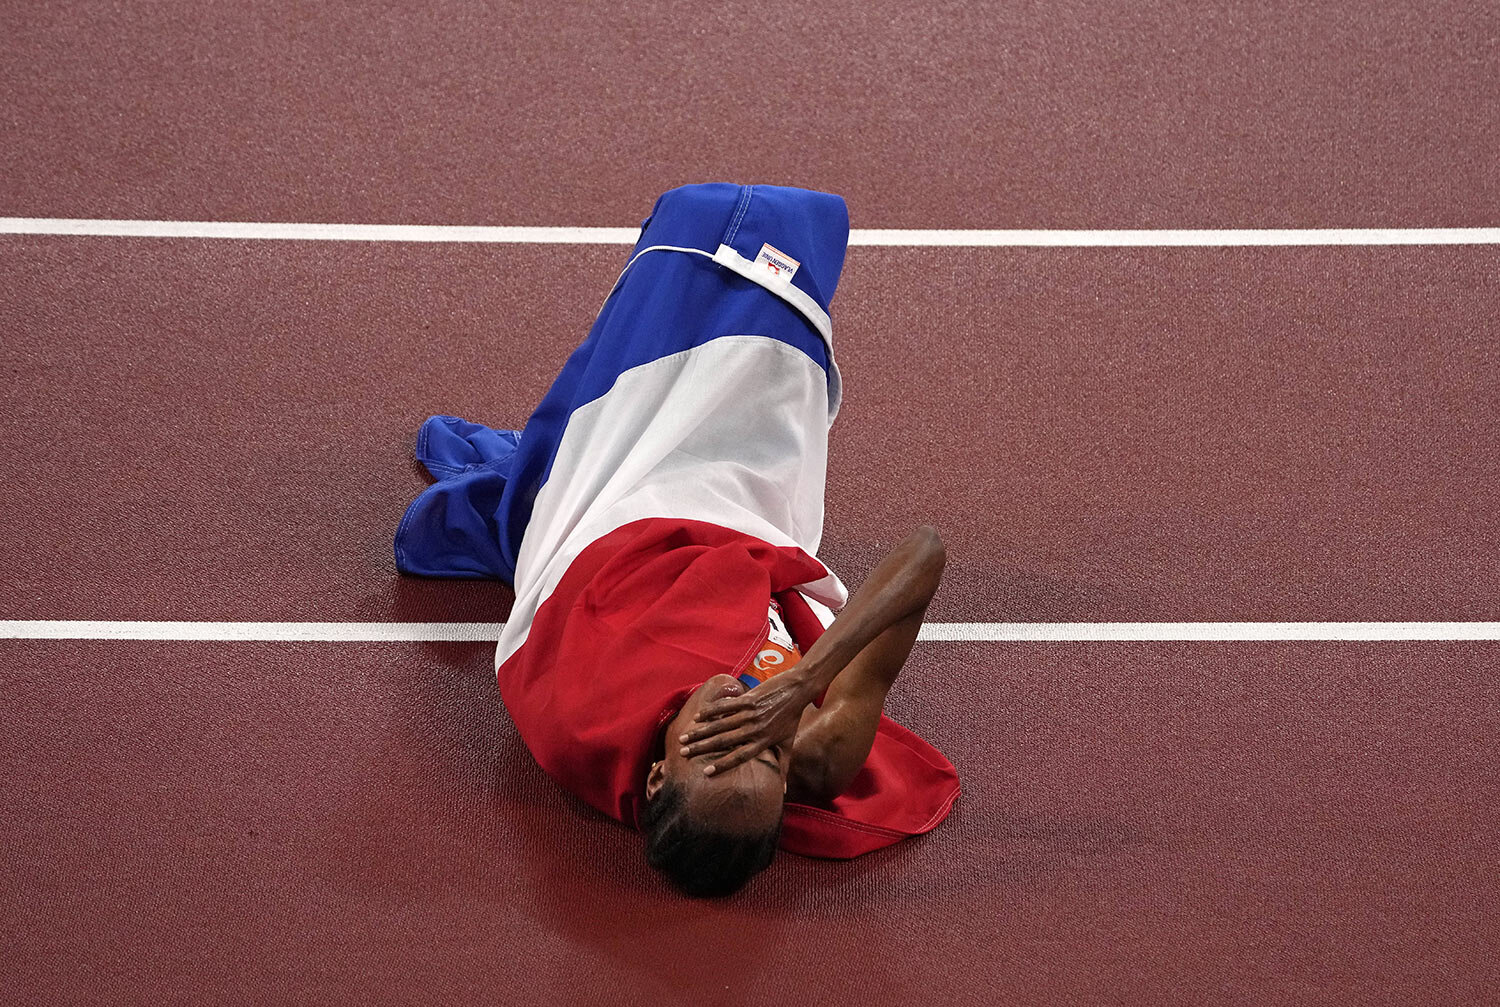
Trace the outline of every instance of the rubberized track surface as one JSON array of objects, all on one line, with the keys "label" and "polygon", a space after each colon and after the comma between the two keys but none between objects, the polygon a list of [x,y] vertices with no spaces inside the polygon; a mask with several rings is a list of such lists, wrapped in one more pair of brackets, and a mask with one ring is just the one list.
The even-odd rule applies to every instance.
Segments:
[{"label": "rubberized track surface", "polygon": [[[845,865],[783,857],[741,897],[712,905],[675,898],[641,863],[638,838],[562,795],[529,759],[497,700],[487,645],[2,641],[0,999],[32,1003],[1073,1003],[1481,1003],[1499,999],[1496,643],[919,644],[890,712],[944,749],[965,779],[953,817],[930,836]],[[638,222],[663,187],[710,178],[794,183],[845,193],[858,227],[1478,226],[1496,224],[1496,14],[1475,4],[1402,8],[1141,4],[1119,14],[1059,4],[1002,11],[798,7],[745,23],[667,5],[541,18],[450,3],[409,11],[26,11],[0,44],[9,143],[0,147],[0,215],[610,225]],[[914,523],[938,524],[951,548],[935,620],[1494,620],[1500,487],[1497,251],[1473,248],[854,249],[832,313],[849,395],[833,435],[825,558],[853,584]],[[435,411],[518,425],[591,320],[621,263],[623,249],[12,237],[0,239],[0,503],[0,619],[501,620],[510,601],[503,587],[396,579],[388,544],[401,508],[424,483],[409,453],[418,423]]]},{"label": "rubberized track surface", "polygon": [[464,3],[305,6],[284,1],[251,5],[72,7],[18,9],[0,74],[11,138],[0,150],[0,201],[29,216],[415,223],[616,225],[637,222],[658,193],[683,182],[725,178],[800,185],[844,193],[862,227],[990,227],[1258,227],[1491,225],[1500,190],[1500,119],[1493,115],[1500,15],[1491,4],[1453,0],[1400,4],[1269,2],[1018,3],[1005,5],[808,3],[729,12],[685,0],[609,6]]},{"label": "rubberized track surface", "polygon": [[[644,866],[637,837],[564,796],[531,762],[494,699],[486,646],[179,645],[56,642],[7,648],[12,714],[0,751],[12,766],[10,859],[42,867],[7,878],[7,969],[18,988],[75,1003],[101,991],[142,1002],[557,1002],[569,999],[730,1003],[783,1003],[788,982],[810,1002],[1269,1002],[1325,993],[1335,1002],[1443,1002],[1492,988],[1494,733],[1493,645],[930,645],[919,650],[891,712],[943,746],[965,774],[967,792],[934,836],[841,865],[783,856],[755,889],[725,904],[695,903],[666,894]],[[764,952],[741,955],[732,942],[745,928],[778,936]]]},{"label": "rubberized track surface", "polygon": [[[851,390],[832,439],[826,557],[857,580],[904,531],[925,520],[941,523],[955,556],[932,617],[947,620],[1480,620],[1494,617],[1490,569],[1500,510],[1500,357],[1487,333],[1500,308],[1493,248],[1044,250],[862,249],[852,254],[839,296],[837,345]],[[423,480],[410,454],[417,427],[431,411],[461,415],[499,426],[520,426],[597,309],[625,253],[591,247],[479,247],[18,238],[2,243],[13,284],[0,306],[28,329],[8,353],[17,439],[10,467],[30,488],[14,502],[28,534],[5,541],[12,618],[453,619],[452,604],[475,603],[464,617],[493,622],[504,590],[391,579],[388,531]]]}]

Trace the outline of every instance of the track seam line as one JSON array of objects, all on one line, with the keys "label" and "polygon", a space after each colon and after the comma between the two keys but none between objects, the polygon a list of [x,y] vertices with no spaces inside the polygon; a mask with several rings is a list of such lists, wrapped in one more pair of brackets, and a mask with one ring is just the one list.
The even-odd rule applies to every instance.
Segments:
[{"label": "track seam line", "polygon": [[[1184,229],[1024,229],[1002,230],[938,229],[853,229],[850,234],[849,246],[922,247],[1198,247],[1500,244],[1500,227],[1453,228]],[[0,217],[0,234],[221,239],[633,245],[641,234],[637,227],[554,227],[136,220],[119,219]]]},{"label": "track seam line", "polygon": [[[929,622],[922,627],[918,640],[930,642],[1158,642],[1181,641],[1227,642],[1282,641],[1500,641],[1500,622],[1135,622],[985,623]],[[65,639],[248,642],[489,642],[497,641],[504,623],[446,622],[410,623],[385,622],[273,622],[0,620],[0,639],[19,640]]]}]

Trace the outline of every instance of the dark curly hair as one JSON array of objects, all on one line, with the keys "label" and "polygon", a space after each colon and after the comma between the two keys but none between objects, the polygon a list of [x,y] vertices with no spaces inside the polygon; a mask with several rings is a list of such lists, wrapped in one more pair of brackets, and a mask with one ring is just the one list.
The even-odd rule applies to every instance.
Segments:
[{"label": "dark curly hair", "polygon": [[682,789],[671,781],[666,781],[653,799],[646,802],[640,819],[648,865],[665,874],[683,893],[696,897],[716,897],[729,895],[740,889],[750,878],[770,864],[777,848],[784,810],[770,830],[759,834],[744,836],[704,828],[688,814]]}]

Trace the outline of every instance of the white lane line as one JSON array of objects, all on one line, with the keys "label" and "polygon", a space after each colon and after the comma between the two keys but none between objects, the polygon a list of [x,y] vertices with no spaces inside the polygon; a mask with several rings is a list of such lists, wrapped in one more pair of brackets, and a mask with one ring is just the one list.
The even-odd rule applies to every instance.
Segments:
[{"label": "white lane line", "polygon": [[253,622],[0,620],[0,639],[90,639],[125,640],[323,642],[496,642],[504,623],[288,622]]},{"label": "white lane line", "polygon": [[1140,230],[852,230],[849,245],[984,247],[1207,247],[1258,246],[1500,244],[1500,227],[1468,228],[1333,229]]},{"label": "white lane line", "polygon": [[[851,231],[850,246],[931,247],[1074,247],[1384,245],[1500,244],[1500,227],[1463,228],[1116,230],[1012,230],[856,229]],[[0,234],[71,235],[134,237],[496,243],[548,243],[634,245],[639,235],[638,227],[553,227],[344,224],[0,217]]]},{"label": "white lane line", "polygon": [[503,623],[446,623],[261,622],[129,621],[15,620],[0,622],[0,639],[68,639],[295,642],[300,641],[349,642],[441,642],[496,641]]},{"label": "white lane line", "polygon": [[[1177,641],[1403,641],[1500,640],[1500,622],[1168,622],[1146,623],[962,623],[932,622],[923,626],[918,639],[933,642],[1136,642]],[[124,640],[329,642],[495,642],[504,623],[457,623],[249,622],[0,620],[0,639],[89,639]]]},{"label": "white lane line", "polygon": [[0,218],[0,233],[134,237],[315,240],[501,243],[635,244],[640,232],[639,227],[546,227],[280,223],[41,218],[5,218]]}]

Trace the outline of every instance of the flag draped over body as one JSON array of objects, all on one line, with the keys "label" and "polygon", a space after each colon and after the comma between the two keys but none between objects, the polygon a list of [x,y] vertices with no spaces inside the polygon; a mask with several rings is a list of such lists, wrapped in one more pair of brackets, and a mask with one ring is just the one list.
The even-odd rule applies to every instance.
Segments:
[{"label": "flag draped over body", "polygon": [[[792,634],[805,653],[848,598],[844,584],[816,558],[821,538],[828,430],[842,397],[827,310],[841,272],[848,234],[847,209],[838,196],[791,188],[712,184],[681,187],[660,197],[587,339],[574,351],[522,431],[495,430],[451,416],[432,416],[420,430],[416,454],[438,481],[409,506],[395,536],[398,569],[424,576],[494,578],[513,583],[517,599],[497,645],[496,668],[501,697],[533,756],[559,783],[607,814],[636,826],[649,765],[662,754],[662,730],[692,691],[714,674],[739,672],[765,639],[768,600],[778,598]],[[851,857],[931,829],[946,816],[958,792],[958,774],[940,751],[883,716],[870,756],[847,792],[826,806],[787,804],[780,845],[796,853]]]}]

